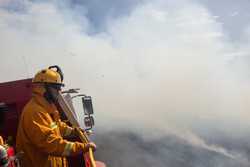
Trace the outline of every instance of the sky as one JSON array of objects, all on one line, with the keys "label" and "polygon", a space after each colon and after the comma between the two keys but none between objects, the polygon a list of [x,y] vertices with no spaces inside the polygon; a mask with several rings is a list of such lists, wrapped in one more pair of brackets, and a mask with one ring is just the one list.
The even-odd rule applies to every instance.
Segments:
[{"label": "sky", "polygon": [[[125,136],[121,149],[128,153],[131,145],[138,151],[150,166],[155,163],[150,152],[144,145],[160,142],[165,147],[159,147],[159,157],[166,155],[171,144],[184,146],[179,148],[175,155],[183,156],[182,151],[192,155],[193,150],[202,152],[206,155],[211,152],[217,154],[206,166],[232,165],[232,159],[243,166],[249,165],[249,146],[247,142],[250,130],[249,103],[250,90],[249,55],[250,25],[248,20],[250,16],[249,10],[250,2],[246,0],[235,1],[181,0],[172,1],[162,0],[133,0],[122,1],[108,0],[104,1],[98,0],[87,1],[73,0],[54,1],[26,0],[1,0],[0,5],[0,46],[1,64],[0,68],[1,82],[32,77],[39,70],[55,64],[60,65],[64,71],[66,88],[81,88],[82,92],[92,96],[96,115],[96,139],[103,149],[108,147],[98,138],[98,133],[103,135],[102,139],[116,142]],[[168,157],[166,163],[164,159],[159,159],[159,166],[178,164],[182,167],[189,158],[185,158],[181,161]],[[204,158],[195,154],[196,161],[189,166],[199,166]],[[125,166],[125,162],[112,161],[110,166]],[[114,151],[110,149],[110,154],[106,153],[107,162]],[[129,154],[125,154],[128,159],[134,158]],[[133,143],[133,139],[139,140],[137,144]],[[167,138],[176,142],[169,143]],[[142,148],[138,143],[144,143]],[[241,143],[246,143],[244,148]],[[102,159],[102,155],[97,155]]]}]

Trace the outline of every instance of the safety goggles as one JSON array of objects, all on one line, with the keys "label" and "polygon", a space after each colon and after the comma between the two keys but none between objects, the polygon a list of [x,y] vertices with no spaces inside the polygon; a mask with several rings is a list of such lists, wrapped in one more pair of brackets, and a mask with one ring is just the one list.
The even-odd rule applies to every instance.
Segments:
[{"label": "safety goggles", "polygon": [[61,90],[63,86],[62,84],[48,84],[47,86],[54,89],[58,91],[62,91]]}]

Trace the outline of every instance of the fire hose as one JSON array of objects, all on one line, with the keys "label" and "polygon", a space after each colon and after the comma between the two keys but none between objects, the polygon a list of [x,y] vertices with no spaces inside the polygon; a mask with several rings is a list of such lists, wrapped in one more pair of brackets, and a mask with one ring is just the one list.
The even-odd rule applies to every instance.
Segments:
[{"label": "fire hose", "polygon": [[[89,143],[89,140],[87,134],[83,132],[82,131],[79,127],[76,127],[76,128],[78,135],[82,142],[87,143]],[[89,148],[89,155],[91,167],[96,167],[96,162],[95,164],[94,156],[92,148]]]}]

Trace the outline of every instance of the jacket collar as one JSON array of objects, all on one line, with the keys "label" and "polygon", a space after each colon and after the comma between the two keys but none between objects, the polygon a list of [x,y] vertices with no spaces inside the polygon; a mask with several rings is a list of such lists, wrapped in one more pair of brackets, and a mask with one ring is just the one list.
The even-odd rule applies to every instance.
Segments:
[{"label": "jacket collar", "polygon": [[60,116],[59,117],[59,113],[55,105],[52,102],[51,104],[41,95],[33,92],[32,96],[35,101],[46,110],[46,112],[52,116],[54,120],[55,118],[56,122],[58,120]]}]

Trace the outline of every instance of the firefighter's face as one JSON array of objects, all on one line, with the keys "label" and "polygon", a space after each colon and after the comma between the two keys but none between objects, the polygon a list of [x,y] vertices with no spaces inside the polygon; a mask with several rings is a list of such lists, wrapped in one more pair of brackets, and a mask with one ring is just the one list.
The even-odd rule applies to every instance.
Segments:
[{"label": "firefighter's face", "polygon": [[57,101],[58,100],[58,96],[61,91],[61,86],[50,86],[49,88],[52,95],[55,101],[56,100]]}]

